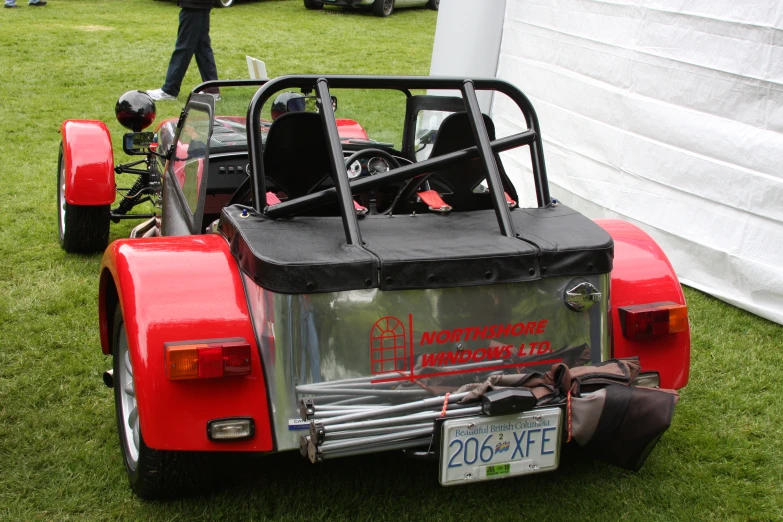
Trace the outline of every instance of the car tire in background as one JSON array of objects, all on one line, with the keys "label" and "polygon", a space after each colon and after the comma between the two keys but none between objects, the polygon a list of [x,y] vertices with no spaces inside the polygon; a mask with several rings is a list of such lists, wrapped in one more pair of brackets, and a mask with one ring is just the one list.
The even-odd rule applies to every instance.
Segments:
[{"label": "car tire in background", "polygon": [[65,198],[65,174],[66,168],[63,147],[61,142],[58,163],[57,198],[58,216],[59,243],[67,253],[89,253],[102,252],[107,247],[109,237],[110,205],[98,205],[94,206],[69,204]]},{"label": "car tire in background", "polygon": [[230,7],[234,4],[234,0],[214,0],[214,6],[220,8],[226,8]]},{"label": "car tire in background", "polygon": [[120,306],[117,306],[114,316],[113,339],[113,367],[116,419],[121,451],[128,476],[131,489],[141,498],[147,500],[164,499],[191,493],[201,493],[209,490],[215,485],[215,477],[212,454],[208,453],[169,451],[151,449],[145,443],[142,435],[136,399],[134,382],[127,335]]},{"label": "car tire in background", "polygon": [[372,6],[372,10],[374,15],[382,17],[386,17],[392,14],[394,6],[394,0],[375,0]]},{"label": "car tire in background", "polygon": [[439,4],[440,0],[429,0],[427,4],[426,5],[427,8],[438,11],[437,10],[439,9]]},{"label": "car tire in background", "polygon": [[313,10],[319,10],[323,8],[323,3],[315,0],[304,0],[304,4],[305,8]]}]

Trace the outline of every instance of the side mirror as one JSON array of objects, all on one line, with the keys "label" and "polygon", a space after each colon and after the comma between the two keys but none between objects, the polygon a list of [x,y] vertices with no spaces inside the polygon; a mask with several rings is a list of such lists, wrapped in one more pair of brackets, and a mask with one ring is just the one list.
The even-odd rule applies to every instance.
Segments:
[{"label": "side mirror", "polygon": [[123,149],[126,154],[131,155],[145,155],[157,147],[157,135],[153,132],[133,132],[124,134],[123,139]]}]

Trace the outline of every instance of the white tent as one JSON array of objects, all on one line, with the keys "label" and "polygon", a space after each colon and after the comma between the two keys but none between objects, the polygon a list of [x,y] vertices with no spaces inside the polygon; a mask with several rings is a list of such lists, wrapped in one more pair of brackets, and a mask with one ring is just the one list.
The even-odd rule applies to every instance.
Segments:
[{"label": "white tent", "polygon": [[[552,196],[592,217],[618,217],[640,225],[662,245],[682,282],[783,325],[783,2],[763,0],[749,3],[726,0],[632,0],[626,1],[568,0],[442,0],[431,67],[433,74],[492,76],[491,66],[498,77],[512,82],[529,96],[539,115]],[[495,98],[490,111],[501,136],[514,130],[508,101]],[[531,177],[522,153],[503,160],[518,186]],[[472,67],[463,54],[479,53],[481,67]]]}]

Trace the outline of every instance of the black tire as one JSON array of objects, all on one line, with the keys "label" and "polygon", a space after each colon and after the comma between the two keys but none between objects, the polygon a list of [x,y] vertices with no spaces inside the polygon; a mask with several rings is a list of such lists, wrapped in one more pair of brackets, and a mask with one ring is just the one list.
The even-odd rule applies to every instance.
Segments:
[{"label": "black tire", "polygon": [[427,8],[438,11],[437,10],[439,9],[439,4],[440,0],[429,0],[427,4],[426,5]]},{"label": "black tire", "polygon": [[226,8],[231,7],[234,3],[235,0],[214,0],[214,6],[220,8]]},{"label": "black tire", "polygon": [[394,0],[375,0],[372,6],[372,10],[374,15],[381,17],[386,17],[392,14],[394,7]]},{"label": "black tire", "polygon": [[304,0],[304,4],[305,8],[313,10],[318,10],[323,9],[323,3],[313,0]]},{"label": "black tire", "polygon": [[59,243],[64,250],[69,253],[91,253],[104,251],[108,244],[110,219],[110,205],[89,206],[68,204],[65,199],[65,166],[62,143],[60,147],[58,166],[57,198]]},{"label": "black tire", "polygon": [[[134,443],[133,432],[129,434],[130,422],[126,423],[123,399],[132,395],[135,405],[135,389],[132,385],[133,381],[132,364],[128,372],[124,359],[128,344],[121,310],[118,305],[114,316],[113,339],[114,360],[113,365],[116,420],[121,452],[132,491],[141,498],[147,500],[166,499],[196,493],[202,493],[210,490],[215,483],[214,455],[210,453],[167,451],[151,449],[145,444],[138,418],[138,412],[135,416],[138,433],[138,446]],[[123,393],[129,382],[134,393]]]}]

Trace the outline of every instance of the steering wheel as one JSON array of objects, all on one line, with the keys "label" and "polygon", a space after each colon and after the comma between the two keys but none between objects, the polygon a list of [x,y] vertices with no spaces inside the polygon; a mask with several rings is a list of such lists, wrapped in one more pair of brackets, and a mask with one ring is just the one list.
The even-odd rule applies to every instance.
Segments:
[{"label": "steering wheel", "polygon": [[[352,164],[358,160],[367,157],[382,157],[389,165],[391,171],[400,167],[400,165],[396,158],[386,151],[378,148],[367,148],[355,152],[345,159],[345,168],[350,171]],[[369,209],[371,216],[379,213],[375,207],[376,195],[375,191],[370,191],[369,194],[370,205]]]}]

